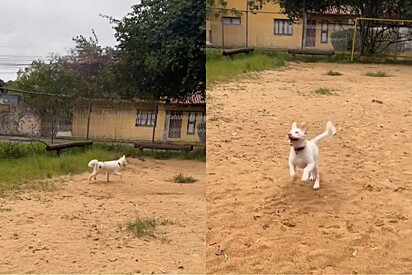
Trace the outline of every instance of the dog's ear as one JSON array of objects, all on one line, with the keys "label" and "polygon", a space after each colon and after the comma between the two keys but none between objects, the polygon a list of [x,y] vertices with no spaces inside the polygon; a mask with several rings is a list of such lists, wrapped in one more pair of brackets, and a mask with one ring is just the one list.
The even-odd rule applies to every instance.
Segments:
[{"label": "dog's ear", "polygon": [[306,134],[307,130],[307,126],[305,122],[301,123],[302,124],[298,127]]},{"label": "dog's ear", "polygon": [[297,128],[297,126],[296,122],[293,122],[292,125],[293,126],[290,128],[295,129]]}]

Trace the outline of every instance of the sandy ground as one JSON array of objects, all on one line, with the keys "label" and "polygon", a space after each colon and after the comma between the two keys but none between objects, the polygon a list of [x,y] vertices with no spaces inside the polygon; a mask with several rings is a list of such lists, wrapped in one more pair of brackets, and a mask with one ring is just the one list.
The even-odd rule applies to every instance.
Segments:
[{"label": "sandy ground", "polygon": [[[50,192],[27,192],[19,194],[13,198],[0,198],[0,273],[110,273],[114,274],[149,273],[205,273],[205,163],[194,161],[172,160],[161,161],[148,159],[144,162],[134,159],[128,159],[129,165],[123,173],[123,183],[115,175],[110,183],[104,182],[104,176],[100,176],[96,183],[87,184],[87,174],[53,179],[58,189]],[[139,239],[125,229],[127,223],[139,216],[154,218],[168,219],[176,224],[157,227],[156,238]],[[198,182],[191,184],[175,184],[171,179],[179,173],[196,178]]]},{"label": "sandy ground", "polygon": [[[411,273],[412,255],[412,67],[372,65],[290,63],[286,69],[264,72],[251,78],[245,77],[236,81],[212,87],[208,92],[207,183],[206,191],[207,201],[207,256],[206,265],[208,273]],[[293,121],[308,123],[308,136],[312,137],[322,132],[328,120],[332,120],[338,128],[338,135],[320,144],[321,188],[315,192],[310,184],[304,184],[299,179],[294,182],[290,180],[287,162],[289,149],[287,134]],[[375,72],[380,69],[388,73],[390,77],[381,78],[364,76],[368,72]],[[318,95],[312,91],[322,87],[330,89],[334,95]],[[325,74],[331,69],[341,72],[343,76],[329,76]]]}]

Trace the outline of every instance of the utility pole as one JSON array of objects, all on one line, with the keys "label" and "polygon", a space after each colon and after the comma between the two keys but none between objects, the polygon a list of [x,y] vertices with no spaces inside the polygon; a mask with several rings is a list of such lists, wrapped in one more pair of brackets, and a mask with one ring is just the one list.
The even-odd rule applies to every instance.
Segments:
[{"label": "utility pole", "polygon": [[246,49],[248,46],[248,15],[249,11],[248,0],[246,0],[246,41],[245,45],[246,43]]},{"label": "utility pole", "polygon": [[304,49],[306,45],[306,40],[307,26],[307,22],[306,5],[305,0],[303,2],[303,27],[302,38],[302,42],[301,49]]}]

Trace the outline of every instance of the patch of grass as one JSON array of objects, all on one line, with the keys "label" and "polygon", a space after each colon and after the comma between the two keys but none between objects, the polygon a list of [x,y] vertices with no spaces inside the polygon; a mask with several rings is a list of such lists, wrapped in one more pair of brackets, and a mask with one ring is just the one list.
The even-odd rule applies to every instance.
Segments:
[{"label": "patch of grass", "polygon": [[0,196],[5,194],[5,192],[13,190],[18,191],[22,189],[33,189],[45,191],[51,191],[56,189],[55,184],[47,181],[43,181],[43,179],[51,178],[54,176],[72,173],[81,173],[88,169],[87,164],[90,160],[95,158],[104,160],[116,157],[114,152],[109,152],[100,148],[91,148],[84,151],[79,148],[79,150],[67,150],[59,157],[54,153],[43,151],[36,154],[31,154],[23,156],[19,158],[0,158]]},{"label": "patch of grass", "polygon": [[55,152],[46,152],[44,144],[28,144],[4,142],[0,142],[0,196],[5,195],[6,192],[14,190],[19,191],[23,189],[32,189],[44,191],[52,191],[58,189],[54,183],[43,179],[49,179],[55,176],[69,174],[81,173],[88,170],[87,164],[91,159],[106,160],[116,159],[123,155],[130,157],[148,156],[158,159],[171,159],[173,158],[206,161],[206,147],[197,148],[191,152],[185,153],[165,151],[139,151],[129,145],[118,145],[96,144],[85,150],[78,148],[74,148],[63,151],[59,158]]},{"label": "patch of grass", "polygon": [[329,70],[327,73],[327,75],[334,76],[340,76],[343,74],[337,71]]},{"label": "patch of grass", "polygon": [[174,177],[174,181],[177,183],[193,183],[197,181],[196,179],[191,176],[185,177],[181,172],[180,174]]},{"label": "patch of grass", "polygon": [[279,58],[260,53],[254,53],[246,55],[242,54],[232,56],[232,58],[222,56],[221,53],[216,50],[208,50],[206,60],[206,80],[208,84],[229,80],[238,75],[246,73],[257,72],[264,70],[277,68],[285,64],[284,60]]},{"label": "patch of grass", "polygon": [[388,77],[388,74],[386,72],[378,70],[380,71],[376,72],[368,72],[367,71],[366,76],[375,77]]},{"label": "patch of grass", "polygon": [[120,144],[115,144],[111,145],[105,144],[96,144],[96,147],[112,152],[114,152],[118,155],[124,155],[132,157],[141,157],[141,156],[164,160],[167,159],[177,159],[196,160],[206,162],[206,147],[199,147],[190,152],[184,153],[185,152],[180,152],[161,150],[151,150],[149,149],[141,151],[133,148],[132,146]]},{"label": "patch of grass", "polygon": [[146,237],[151,237],[156,238],[155,232],[156,226],[162,226],[171,225],[175,224],[175,223],[167,219],[163,219],[147,218],[138,217],[132,222],[131,222],[127,225],[127,229],[139,238]]},{"label": "patch of grass", "polygon": [[321,95],[332,95],[332,91],[331,93],[330,89],[326,88],[320,88],[314,91],[314,92]]},{"label": "patch of grass", "polygon": [[41,143],[29,143],[31,144],[26,143],[26,144],[8,141],[4,141],[6,142],[0,142],[0,158],[5,159],[17,159],[22,157],[35,155],[44,154],[45,150],[45,145]]}]

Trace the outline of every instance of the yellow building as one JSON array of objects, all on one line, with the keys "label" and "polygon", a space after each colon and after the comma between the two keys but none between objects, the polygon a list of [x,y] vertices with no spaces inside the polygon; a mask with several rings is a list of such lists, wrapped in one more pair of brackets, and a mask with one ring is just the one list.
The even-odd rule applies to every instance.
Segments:
[{"label": "yellow building", "polygon": [[206,104],[200,96],[195,96],[185,101],[174,101],[168,102],[162,101],[158,103],[154,102],[126,102],[122,101],[114,102],[92,102],[91,106],[83,104],[81,107],[76,107],[73,113],[72,128],[72,135],[75,137],[88,137],[92,139],[98,139],[139,142],[143,141],[150,142],[154,136],[154,142],[197,144],[205,142],[200,139],[198,125],[205,121]]},{"label": "yellow building", "polygon": [[[261,10],[255,10],[251,11],[246,5],[247,1],[235,0],[227,0],[228,4],[225,8],[219,7],[211,8],[210,17],[207,23],[207,42],[213,45],[229,48],[238,47],[253,47],[276,48],[291,49],[304,48],[324,50],[333,49],[331,41],[331,33],[337,30],[348,27],[353,24],[354,16],[331,10],[321,14],[307,12],[307,26],[305,32],[302,18],[295,23],[288,19],[287,15],[283,14],[279,4],[271,3],[265,4]],[[233,9],[239,12],[232,12]]]}]

